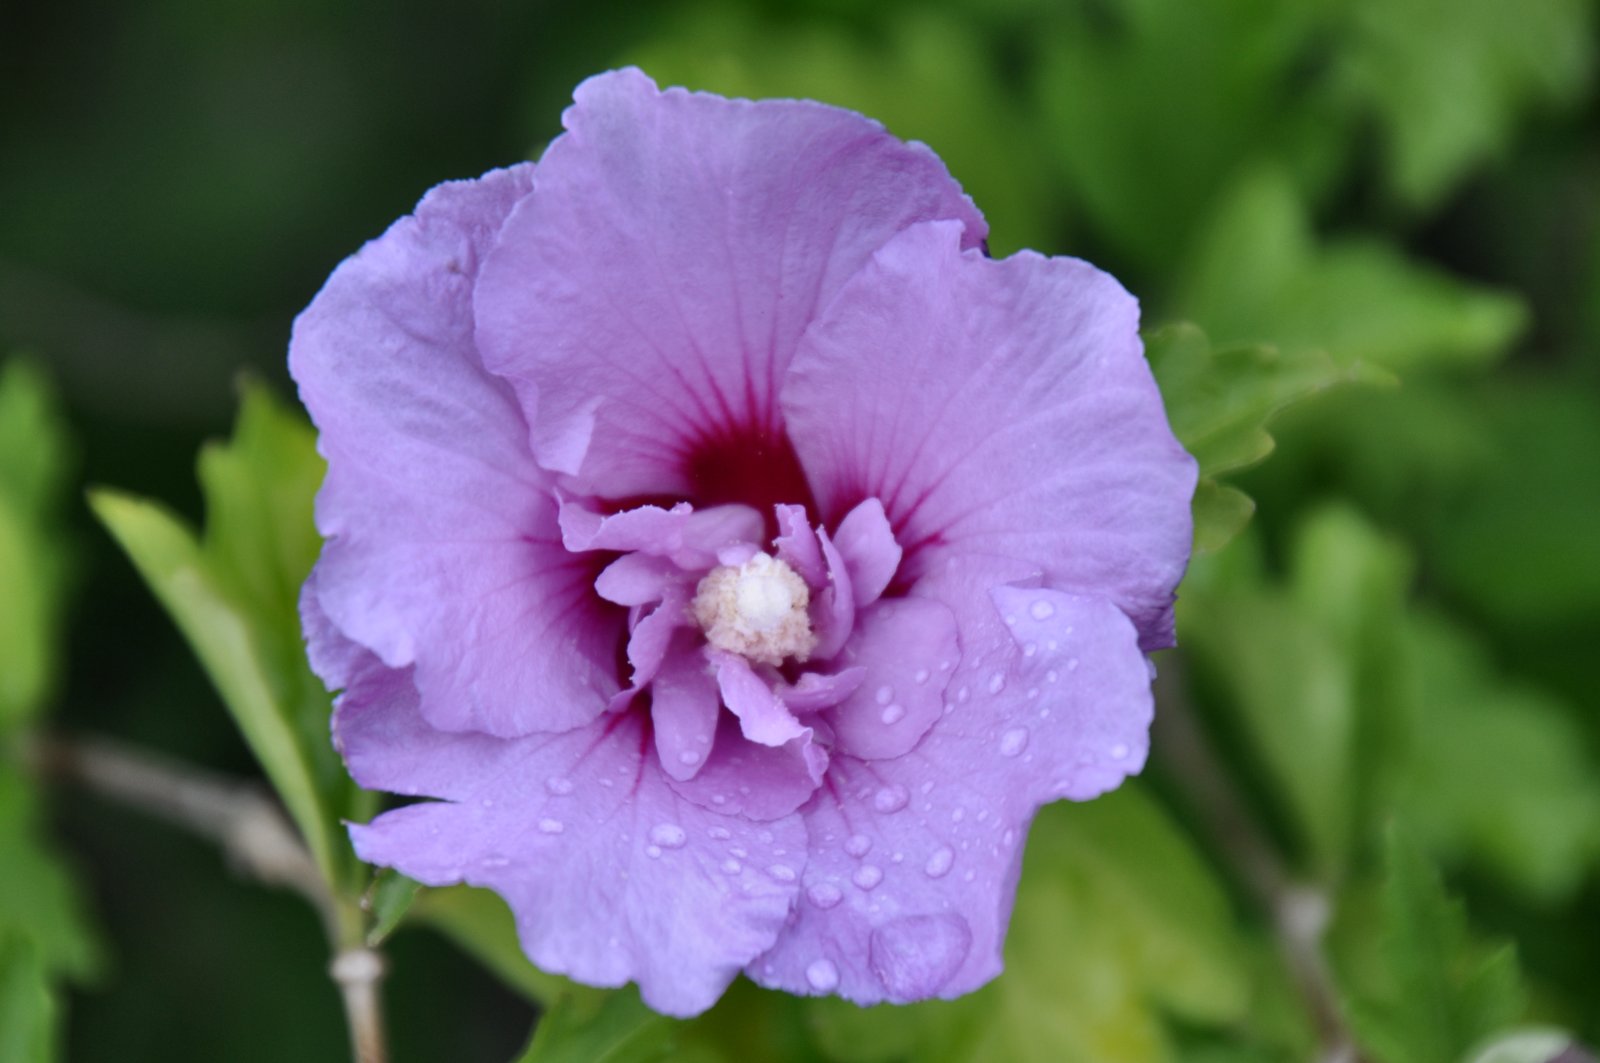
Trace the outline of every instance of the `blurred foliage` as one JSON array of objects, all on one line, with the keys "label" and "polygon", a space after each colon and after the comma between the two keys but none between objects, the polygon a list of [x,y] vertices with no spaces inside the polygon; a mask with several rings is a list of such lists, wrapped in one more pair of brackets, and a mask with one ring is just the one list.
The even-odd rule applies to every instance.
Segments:
[{"label": "blurred foliage", "polygon": [[[686,1024],[653,1017],[632,993],[582,988],[529,966],[499,898],[468,888],[436,890],[356,866],[338,821],[369,814],[327,743],[328,698],[301,659],[295,596],[317,547],[309,507],[321,468],[304,420],[272,399],[291,319],[335,262],[406,210],[428,185],[538,152],[575,82],[606,66],[636,61],[660,81],[740,95],[810,96],[858,109],[935,148],[990,218],[996,255],[1024,246],[1090,257],[1142,296],[1149,354],[1177,433],[1200,460],[1195,559],[1179,605],[1181,652],[1164,658],[1161,714],[1190,713],[1276,859],[1334,910],[1327,954],[1363,1057],[1382,1062],[1543,1060],[1573,1040],[1599,1042],[1600,713],[1589,663],[1600,626],[1600,95],[1595,92],[1596,5],[1588,0],[1206,0],[885,0],[621,0],[616,5],[220,5],[164,0],[96,11],[22,0],[0,7],[0,347],[43,351],[62,400],[33,362],[0,370],[0,1060],[53,1058],[64,1014],[70,1058],[347,1058],[327,987],[308,993],[325,957],[285,947],[284,916],[242,901],[217,869],[114,817],[49,800],[14,763],[48,707],[59,725],[121,733],[234,772],[258,762],[346,898],[366,897],[365,933],[394,957],[396,1059],[613,1059],[1260,1061],[1311,1057],[1317,1036],[1300,988],[1272,943],[1279,925],[1236,866],[1238,838],[1213,824],[1159,732],[1150,784],[1040,814],[1027,852],[1004,977],[966,1000],[867,1010],[736,986],[713,1012]],[[70,497],[81,482],[117,484],[93,503],[200,657],[245,741],[207,703],[178,639]],[[125,976],[68,999],[59,988],[104,966],[83,915],[85,892],[104,908]],[[269,381],[247,387],[233,440],[202,450],[198,492],[183,463],[234,412],[230,382],[247,365]],[[192,956],[214,938],[249,962],[197,978]],[[201,1006],[146,1006],[173,985],[203,994]],[[523,999],[549,1011],[530,1043]]]}]

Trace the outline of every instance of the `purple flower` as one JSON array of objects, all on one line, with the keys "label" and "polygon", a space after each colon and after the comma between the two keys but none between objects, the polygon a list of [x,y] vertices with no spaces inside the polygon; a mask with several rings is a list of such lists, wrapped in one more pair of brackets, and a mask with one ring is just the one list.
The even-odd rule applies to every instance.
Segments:
[{"label": "purple flower", "polygon": [[313,664],[339,697],[334,733],[353,776],[367,787],[429,798],[350,829],[360,856],[434,885],[466,881],[501,893],[535,964],[597,986],[636,981],[653,1008],[685,1016],[709,1007],[741,969],[761,985],[870,1003],[964,994],[997,974],[1029,817],[1042,802],[1102,794],[1143,765],[1152,706],[1145,652],[1171,644],[1173,590],[1186,564],[1195,466],[1171,435],[1137,335],[1137,304],[1113,279],[1080,261],[1024,253],[996,262],[982,252],[986,224],[932,153],[855,114],[803,101],[747,102],[667,90],[630,69],[586,81],[542,161],[437,188],[407,217],[342,265],[295,327],[290,364],[330,465],[317,513],[327,543],[302,601]]}]

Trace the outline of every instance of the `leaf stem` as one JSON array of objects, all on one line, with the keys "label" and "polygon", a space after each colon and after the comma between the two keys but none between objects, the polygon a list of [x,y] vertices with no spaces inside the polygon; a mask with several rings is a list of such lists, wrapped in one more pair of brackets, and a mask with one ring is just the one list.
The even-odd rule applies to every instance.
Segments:
[{"label": "leaf stem", "polygon": [[1196,719],[1183,682],[1181,661],[1175,653],[1167,655],[1156,683],[1158,705],[1151,744],[1159,763],[1183,790],[1194,811],[1260,908],[1270,916],[1276,945],[1312,1017],[1320,1048],[1319,1063],[1358,1063],[1360,1057],[1340,1007],[1338,992],[1323,953],[1323,941],[1333,906],[1327,890],[1321,885],[1296,881],[1277,850],[1252,817]]},{"label": "leaf stem", "polygon": [[381,955],[364,943],[364,918],[357,903],[333,893],[305,845],[277,804],[256,785],[102,739],[74,739],[34,736],[23,745],[23,759],[39,774],[75,783],[90,791],[150,814],[218,843],[238,868],[259,881],[291,890],[309,902],[321,918],[334,952],[329,974],[340,989],[351,1035],[355,1063],[386,1063],[387,1053],[379,989],[386,968]]}]

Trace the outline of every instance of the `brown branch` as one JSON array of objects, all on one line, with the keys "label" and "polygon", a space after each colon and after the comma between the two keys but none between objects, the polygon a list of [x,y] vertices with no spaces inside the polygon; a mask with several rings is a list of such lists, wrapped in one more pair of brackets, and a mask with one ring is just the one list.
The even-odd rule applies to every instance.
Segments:
[{"label": "brown branch", "polygon": [[1164,659],[1156,684],[1158,703],[1151,746],[1160,764],[1176,780],[1251,895],[1271,918],[1277,947],[1311,1013],[1321,1048],[1320,1063],[1358,1063],[1359,1055],[1340,1007],[1337,989],[1323,953],[1323,941],[1331,913],[1331,901],[1324,887],[1296,881],[1237,793],[1198,722],[1183,686],[1181,662],[1174,653]]},{"label": "brown branch", "polygon": [[336,951],[329,973],[340,989],[351,1032],[353,1056],[357,1063],[384,1063],[387,1058],[378,988],[385,971],[381,955],[359,943],[343,944],[341,903],[322,878],[308,849],[276,803],[256,785],[101,739],[34,738],[24,746],[24,760],[39,774],[64,780],[182,827],[219,844],[235,866],[261,882],[289,889],[305,898],[319,914]]}]

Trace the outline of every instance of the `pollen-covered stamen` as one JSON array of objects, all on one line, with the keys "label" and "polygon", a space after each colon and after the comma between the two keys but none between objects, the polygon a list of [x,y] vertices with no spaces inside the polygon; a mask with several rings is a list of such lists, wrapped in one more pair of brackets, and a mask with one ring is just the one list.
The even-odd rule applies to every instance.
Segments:
[{"label": "pollen-covered stamen", "polygon": [[811,593],[805,582],[789,564],[760,552],[742,564],[718,566],[700,581],[690,610],[713,647],[741,655],[754,662],[776,666],[789,658],[804,662],[818,643],[807,613]]}]

